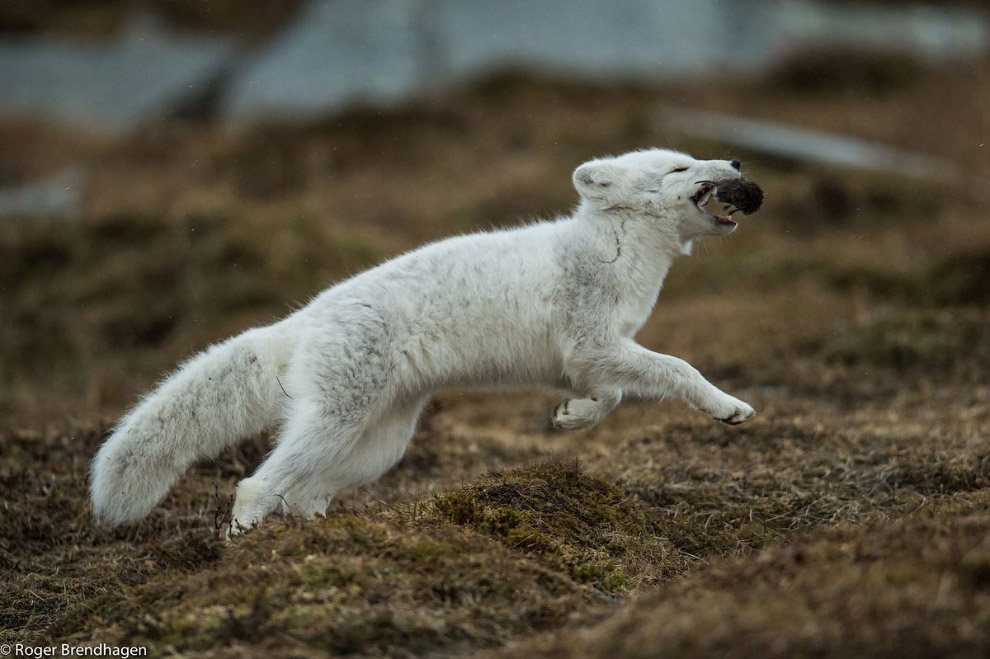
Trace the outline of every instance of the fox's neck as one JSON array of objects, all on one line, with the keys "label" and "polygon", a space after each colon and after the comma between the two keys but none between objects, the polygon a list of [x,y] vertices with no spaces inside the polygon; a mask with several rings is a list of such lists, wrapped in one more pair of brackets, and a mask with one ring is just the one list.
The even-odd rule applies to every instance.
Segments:
[{"label": "fox's neck", "polygon": [[614,250],[614,266],[621,271],[623,279],[630,286],[629,290],[639,303],[653,308],[663,282],[675,258],[690,248],[676,232],[665,228],[663,224],[641,214],[619,209],[603,212],[582,204],[583,219],[592,226],[604,250]]}]

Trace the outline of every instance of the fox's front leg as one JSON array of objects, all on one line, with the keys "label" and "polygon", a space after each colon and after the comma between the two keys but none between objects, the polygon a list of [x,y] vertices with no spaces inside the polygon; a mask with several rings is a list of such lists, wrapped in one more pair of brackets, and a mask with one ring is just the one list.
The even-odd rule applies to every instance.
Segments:
[{"label": "fox's front leg", "polygon": [[588,398],[578,398],[566,400],[555,407],[551,417],[551,427],[557,430],[577,430],[590,428],[596,425],[615,409],[621,400],[622,392],[620,388],[594,390]]},{"label": "fox's front leg", "polygon": [[731,424],[738,424],[754,416],[755,410],[748,404],[722,391],[710,383],[693,367],[682,359],[653,352],[631,341],[624,341],[617,344],[596,346],[580,353],[574,357],[569,365],[572,380],[589,382],[605,382],[644,398],[656,399],[679,398],[716,419]]}]

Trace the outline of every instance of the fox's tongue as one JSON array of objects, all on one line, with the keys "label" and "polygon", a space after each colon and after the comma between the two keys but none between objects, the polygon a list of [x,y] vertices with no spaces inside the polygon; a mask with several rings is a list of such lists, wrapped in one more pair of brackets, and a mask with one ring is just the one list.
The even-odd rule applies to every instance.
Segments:
[{"label": "fox's tongue", "polygon": [[734,225],[737,223],[728,216],[715,213],[709,208],[714,200],[718,198],[717,191],[714,195],[709,192],[702,197],[698,206],[707,212],[715,218],[718,223],[729,225]]}]

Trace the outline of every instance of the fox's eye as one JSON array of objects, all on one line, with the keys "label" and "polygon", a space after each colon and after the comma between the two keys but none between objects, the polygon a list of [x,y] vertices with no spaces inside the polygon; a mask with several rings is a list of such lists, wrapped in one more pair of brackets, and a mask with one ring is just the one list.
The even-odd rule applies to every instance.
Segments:
[{"label": "fox's eye", "polygon": [[686,171],[690,168],[686,167],[680,167],[682,168],[677,168],[672,170],[668,173],[677,173]]}]

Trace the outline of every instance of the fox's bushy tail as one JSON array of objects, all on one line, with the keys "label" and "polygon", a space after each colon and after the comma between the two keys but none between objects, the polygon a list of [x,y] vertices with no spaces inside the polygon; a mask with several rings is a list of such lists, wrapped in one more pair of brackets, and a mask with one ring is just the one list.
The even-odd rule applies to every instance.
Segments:
[{"label": "fox's bushy tail", "polygon": [[225,448],[250,435],[273,425],[280,420],[287,396],[278,377],[287,367],[295,342],[291,328],[284,322],[272,326],[253,329],[210,348],[189,360],[125,415],[95,456],[91,466],[91,494],[94,516],[99,524],[110,527],[142,518],[161,500],[184,471],[197,460],[215,457]]}]

